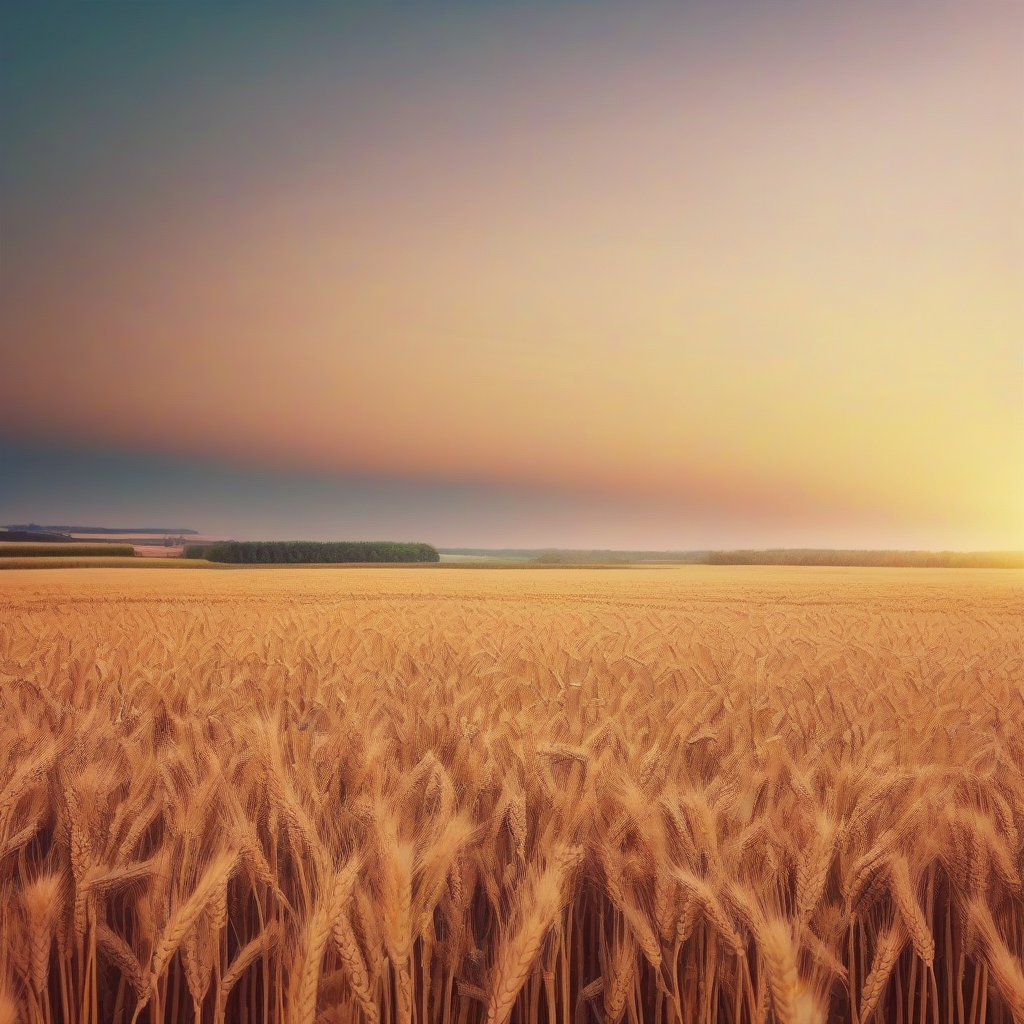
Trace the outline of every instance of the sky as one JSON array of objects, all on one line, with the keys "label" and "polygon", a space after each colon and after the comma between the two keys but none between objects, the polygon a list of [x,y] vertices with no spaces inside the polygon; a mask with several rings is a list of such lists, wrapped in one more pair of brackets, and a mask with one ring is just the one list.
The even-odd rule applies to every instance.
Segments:
[{"label": "sky", "polygon": [[0,522],[168,523],[220,536],[420,539],[446,546],[673,548],[807,546],[985,549],[1024,548],[1024,8],[1010,0],[813,3],[797,0],[337,5],[6,5],[0,8]]}]

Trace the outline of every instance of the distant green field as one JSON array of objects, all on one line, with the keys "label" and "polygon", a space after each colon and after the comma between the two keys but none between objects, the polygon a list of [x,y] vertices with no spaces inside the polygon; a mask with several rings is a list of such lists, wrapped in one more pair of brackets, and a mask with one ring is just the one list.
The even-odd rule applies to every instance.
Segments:
[{"label": "distant green field", "polygon": [[70,544],[50,543],[35,544],[26,542],[0,542],[0,558],[57,558],[80,557],[134,557],[134,549],[132,545],[122,544],[100,544],[74,543]]},{"label": "distant green field", "polygon": [[0,557],[0,573],[12,570],[48,571],[82,569],[107,569],[116,568],[136,570],[145,569],[160,569],[205,570],[212,571],[239,568],[213,564],[202,560],[184,560],[179,558],[135,556],[129,557],[93,557],[64,557],[36,558]]}]

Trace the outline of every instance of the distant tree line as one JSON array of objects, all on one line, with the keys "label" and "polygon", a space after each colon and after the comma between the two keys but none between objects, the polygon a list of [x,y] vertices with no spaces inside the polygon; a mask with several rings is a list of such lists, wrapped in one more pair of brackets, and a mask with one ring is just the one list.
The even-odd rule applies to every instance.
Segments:
[{"label": "distant tree line", "polygon": [[184,557],[209,560],[213,562],[239,564],[360,563],[423,563],[441,561],[437,550],[429,544],[385,541],[364,542],[260,541],[229,541],[210,544],[190,544],[185,547]]},{"label": "distant tree line", "polygon": [[967,568],[1024,568],[1024,552],[951,552],[885,550],[795,549],[735,550],[678,552],[551,549],[534,555],[529,561],[542,565],[614,565],[652,563],[674,564],[862,567]]},{"label": "distant tree line", "polygon": [[1009,568],[1024,567],[1024,552],[951,552],[879,550],[786,549],[757,550],[711,551],[704,560],[708,565],[766,565],[862,567],[972,568]]}]

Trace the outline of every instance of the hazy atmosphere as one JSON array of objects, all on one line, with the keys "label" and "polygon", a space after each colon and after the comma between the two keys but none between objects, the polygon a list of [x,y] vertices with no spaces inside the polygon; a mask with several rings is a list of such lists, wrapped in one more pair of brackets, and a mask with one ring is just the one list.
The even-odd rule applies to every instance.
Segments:
[{"label": "hazy atmosphere", "polygon": [[413,537],[441,544],[666,547],[809,545],[859,547],[1020,548],[1024,543],[1024,98],[1020,85],[1021,6],[1014,3],[803,4],[707,3],[672,6],[592,3],[356,6],[278,17],[266,9],[79,6],[59,16],[33,4],[0,14],[0,331],[0,522],[165,522],[238,537]]}]

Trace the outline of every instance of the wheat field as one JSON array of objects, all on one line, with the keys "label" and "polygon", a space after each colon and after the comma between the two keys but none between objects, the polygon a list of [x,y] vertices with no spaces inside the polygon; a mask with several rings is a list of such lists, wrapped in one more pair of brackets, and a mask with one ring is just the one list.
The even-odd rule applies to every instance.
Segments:
[{"label": "wheat field", "polygon": [[0,574],[0,1022],[185,1022],[425,1024],[710,1024],[714,1022],[960,1024],[1024,1022],[1024,575],[1015,571],[689,567],[522,570],[386,568],[146,572],[124,569],[12,571]]}]

